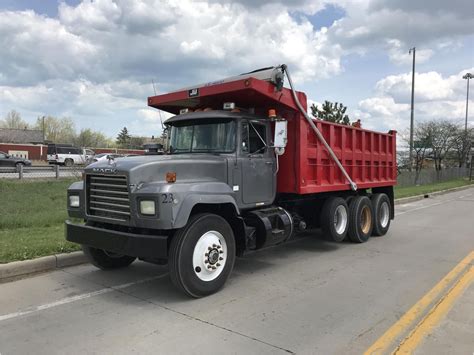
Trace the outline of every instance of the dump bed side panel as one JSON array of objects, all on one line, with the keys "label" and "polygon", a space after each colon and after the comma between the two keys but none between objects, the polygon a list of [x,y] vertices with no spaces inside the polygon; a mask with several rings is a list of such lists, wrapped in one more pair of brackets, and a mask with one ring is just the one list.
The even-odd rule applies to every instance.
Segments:
[{"label": "dump bed side panel", "polygon": [[[366,188],[395,185],[397,176],[396,161],[396,132],[382,133],[366,130],[350,126],[345,126],[324,121],[314,120],[316,125],[323,135],[350,176],[359,188]],[[344,190],[349,190],[350,186],[303,116],[289,118],[288,144],[286,153],[280,157],[280,166],[277,189],[279,193],[290,193],[305,194]]]}]

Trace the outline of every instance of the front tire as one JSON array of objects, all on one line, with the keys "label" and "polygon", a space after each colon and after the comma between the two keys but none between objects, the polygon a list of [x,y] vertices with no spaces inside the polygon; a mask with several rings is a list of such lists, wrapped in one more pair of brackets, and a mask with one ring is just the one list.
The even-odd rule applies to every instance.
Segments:
[{"label": "front tire", "polygon": [[91,247],[83,245],[82,248],[84,253],[92,264],[98,268],[103,270],[120,268],[129,266],[136,258],[134,257],[112,253],[104,250]]},{"label": "front tire", "polygon": [[367,196],[356,196],[351,200],[349,207],[349,227],[348,234],[351,241],[357,243],[363,243],[367,241],[372,234],[373,226],[373,210],[372,206],[371,201]]},{"label": "front tire", "polygon": [[72,167],[74,165],[74,161],[71,159],[66,159],[64,163],[65,166],[68,167]]},{"label": "front tire", "polygon": [[223,287],[233,269],[236,251],[234,234],[228,222],[219,215],[205,213],[192,216],[187,225],[176,232],[170,244],[169,259],[169,269],[171,280],[176,287],[189,296],[197,298],[213,294]]}]

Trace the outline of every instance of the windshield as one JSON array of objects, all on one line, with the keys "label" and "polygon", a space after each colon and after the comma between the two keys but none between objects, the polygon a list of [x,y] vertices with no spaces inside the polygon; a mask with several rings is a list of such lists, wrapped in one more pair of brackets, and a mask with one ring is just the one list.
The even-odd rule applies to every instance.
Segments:
[{"label": "windshield", "polygon": [[187,153],[201,153],[206,152],[219,153],[230,153],[234,151],[235,147],[235,122],[232,120],[221,121],[213,119],[212,121],[207,120],[185,121],[171,127],[170,154]]}]

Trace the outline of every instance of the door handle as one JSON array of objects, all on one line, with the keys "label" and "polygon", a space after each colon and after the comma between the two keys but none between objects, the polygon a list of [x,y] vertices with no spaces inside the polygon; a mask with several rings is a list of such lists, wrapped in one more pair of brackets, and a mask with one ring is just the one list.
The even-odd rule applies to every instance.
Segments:
[{"label": "door handle", "polygon": [[273,165],[273,162],[271,161],[266,161],[265,164],[269,165]]}]

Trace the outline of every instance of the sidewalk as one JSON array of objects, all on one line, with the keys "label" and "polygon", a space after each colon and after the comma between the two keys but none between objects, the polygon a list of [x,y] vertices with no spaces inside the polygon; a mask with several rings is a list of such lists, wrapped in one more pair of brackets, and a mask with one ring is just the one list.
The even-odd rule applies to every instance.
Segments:
[{"label": "sidewalk", "polygon": [[415,353],[418,354],[470,354],[474,353],[474,284],[471,284],[465,291],[462,296],[458,299],[450,311],[425,339]]}]

